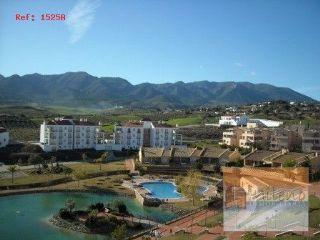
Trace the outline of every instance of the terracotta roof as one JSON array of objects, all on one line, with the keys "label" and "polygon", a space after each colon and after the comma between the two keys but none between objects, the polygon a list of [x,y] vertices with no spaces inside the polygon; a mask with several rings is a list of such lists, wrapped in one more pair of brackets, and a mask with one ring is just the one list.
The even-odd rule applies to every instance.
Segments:
[{"label": "terracotta roof", "polygon": [[85,121],[73,120],[73,121],[75,125],[88,126],[96,126],[98,125],[92,122]]},{"label": "terracotta roof", "polygon": [[311,159],[311,165],[314,170],[320,169],[320,156],[316,157],[315,157]]},{"label": "terracotta roof", "polygon": [[173,152],[172,149],[165,149],[163,152],[163,157],[169,157],[167,158],[171,157]]},{"label": "terracotta roof", "polygon": [[7,130],[5,128],[1,127],[0,128],[0,133],[7,132]]},{"label": "terracotta roof", "polygon": [[253,161],[262,161],[267,157],[269,157],[276,153],[275,151],[259,150],[258,150],[245,157],[246,160]]},{"label": "terracotta roof", "polygon": [[164,150],[163,148],[143,148],[145,158],[146,157],[162,157]]},{"label": "terracotta roof", "polygon": [[194,148],[175,148],[174,151],[174,157],[191,157],[191,156],[196,149]]},{"label": "terracotta roof", "polygon": [[64,119],[60,120],[51,120],[46,124],[49,125],[73,125],[73,124],[70,120]]},{"label": "terracotta roof", "polygon": [[165,123],[153,123],[154,126],[158,128],[174,128],[170,125]]},{"label": "terracotta roof", "polygon": [[203,154],[202,155],[203,157],[214,158],[219,158],[226,150],[226,149],[215,147],[208,147],[210,148],[205,148],[205,150]]},{"label": "terracotta roof", "polygon": [[128,127],[143,127],[143,124],[139,122],[128,122],[123,125],[121,126]]},{"label": "terracotta roof", "polygon": [[193,153],[192,152],[192,157],[201,157],[202,153],[203,155],[204,149],[195,149]]},{"label": "terracotta roof", "polygon": [[306,154],[302,153],[293,152],[289,152],[285,154],[280,156],[273,159],[272,162],[281,163],[285,162],[287,160],[293,160],[297,162],[297,163],[305,160]]}]

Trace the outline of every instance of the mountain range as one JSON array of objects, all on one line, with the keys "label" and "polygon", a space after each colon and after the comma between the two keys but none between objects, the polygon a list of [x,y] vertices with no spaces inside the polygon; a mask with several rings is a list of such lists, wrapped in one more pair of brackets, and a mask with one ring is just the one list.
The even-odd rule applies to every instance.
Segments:
[{"label": "mountain range", "polygon": [[73,107],[105,108],[117,106],[138,107],[176,107],[203,106],[223,104],[245,104],[276,100],[313,102],[314,100],[289,88],[278,87],[267,84],[255,84],[248,82],[219,82],[201,81],[185,83],[181,81],[173,83],[155,84],[149,83],[145,83],[134,85],[122,78],[114,77],[96,77],[84,72],[66,72],[68,73],[51,75],[31,74],[21,76],[17,75],[13,75],[9,77],[0,76],[0,104],[30,104],[72,106]]}]

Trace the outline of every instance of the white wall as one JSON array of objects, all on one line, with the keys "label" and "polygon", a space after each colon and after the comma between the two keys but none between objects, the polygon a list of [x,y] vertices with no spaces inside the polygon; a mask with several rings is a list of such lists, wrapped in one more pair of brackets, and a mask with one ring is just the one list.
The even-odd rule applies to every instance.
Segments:
[{"label": "white wall", "polygon": [[0,135],[0,148],[7,146],[9,143],[9,132],[1,132]]}]

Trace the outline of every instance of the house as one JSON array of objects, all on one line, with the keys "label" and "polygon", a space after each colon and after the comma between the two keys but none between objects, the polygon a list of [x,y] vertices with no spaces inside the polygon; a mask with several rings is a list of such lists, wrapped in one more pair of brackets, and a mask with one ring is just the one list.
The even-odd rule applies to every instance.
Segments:
[{"label": "house", "polygon": [[221,143],[220,141],[220,145],[237,146],[239,145],[239,141],[241,136],[243,132],[243,129],[241,128],[230,128],[223,132],[223,138]]},{"label": "house", "polygon": [[260,143],[265,144],[269,143],[270,139],[270,134],[271,134],[269,130],[260,128],[245,128],[242,133],[238,144],[237,146],[244,148],[249,148],[255,144]]},{"label": "house", "polygon": [[40,127],[40,145],[44,151],[48,152],[52,151],[63,150],[89,149],[93,149],[105,145],[104,134],[99,125],[89,122],[85,119],[76,120],[72,119],[64,118],[56,118],[56,119],[48,121],[43,122]]},{"label": "house", "polygon": [[293,151],[298,149],[301,145],[301,138],[298,133],[297,131],[290,130],[288,129],[280,128],[274,130],[271,135],[270,144],[270,150],[278,151],[282,149],[288,149],[289,151]]},{"label": "house", "polygon": [[221,116],[220,120],[219,121],[219,126],[246,126],[249,119],[246,115],[243,115],[239,116]]},{"label": "house", "polygon": [[129,122],[123,125],[116,125],[114,130],[115,138],[115,144],[120,146],[124,149],[139,149],[140,147],[169,148],[173,145],[181,145],[181,138],[179,141],[175,133],[175,129],[169,125],[160,122],[156,123],[148,120],[142,120],[138,122]]},{"label": "house", "polygon": [[320,131],[318,130],[307,130],[302,133],[302,151],[305,152],[320,152]]},{"label": "house", "polygon": [[243,127],[241,128],[230,128],[223,132],[223,138],[219,145],[223,145],[234,146],[245,148],[250,148],[253,144],[258,143],[268,143],[270,139],[270,134],[271,134],[269,130],[264,128],[253,128]]},{"label": "house", "polygon": [[9,133],[5,128],[1,127],[0,128],[0,148],[5,147],[9,144]]},{"label": "house", "polygon": [[139,160],[142,164],[163,165],[188,166],[192,165],[198,161],[200,161],[205,164],[210,164],[222,161],[221,162],[222,164],[227,161],[228,154],[231,154],[230,150],[216,147],[202,148],[190,148],[172,147],[169,149],[161,148],[157,148],[141,147],[139,153]]},{"label": "house", "polygon": [[244,157],[244,165],[246,166],[261,167],[265,166],[278,167],[283,167],[283,165],[287,160],[291,160],[293,161],[298,165],[304,162],[309,158],[311,159],[315,156],[313,154],[309,154],[294,152],[290,152],[285,149],[280,150],[282,151],[257,150],[252,152]]}]

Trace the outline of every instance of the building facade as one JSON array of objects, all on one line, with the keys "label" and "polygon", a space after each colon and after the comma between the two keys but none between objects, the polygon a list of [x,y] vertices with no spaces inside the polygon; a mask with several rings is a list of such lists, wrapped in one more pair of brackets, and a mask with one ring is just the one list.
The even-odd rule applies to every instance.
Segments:
[{"label": "building facade", "polygon": [[273,131],[271,135],[270,144],[270,150],[277,151],[278,151],[282,149],[287,149],[290,151],[294,151],[299,149],[297,148],[301,148],[301,138],[298,133],[299,132],[287,129],[280,128]]},{"label": "building facade", "polygon": [[89,122],[85,119],[76,120],[63,118],[57,118],[50,121],[45,121],[41,124],[40,129],[40,145],[44,151],[48,152],[53,151],[61,150],[65,150],[86,149],[95,148],[100,145],[104,145],[104,134],[101,130],[100,126]]},{"label": "building facade", "polygon": [[0,148],[5,147],[9,144],[9,132],[4,128],[0,127]]},{"label": "building facade", "polygon": [[223,132],[223,138],[219,145],[223,145],[234,146],[245,148],[250,148],[253,144],[258,143],[264,143],[264,142],[268,143],[270,138],[270,132],[268,129],[258,128],[251,128],[244,127],[240,128],[230,128]]},{"label": "building facade", "polygon": [[302,151],[305,152],[320,152],[320,131],[318,130],[307,130],[302,133]]},{"label": "building facade", "polygon": [[270,131],[266,129],[256,128],[245,128],[242,133],[240,138],[238,146],[244,148],[249,148],[255,144],[260,143],[264,144],[262,143],[268,144],[270,140]]},{"label": "building facade", "polygon": [[[175,129],[168,125],[159,123],[155,123],[150,121],[141,121],[139,122],[130,122],[123,125],[116,125],[114,131],[114,135],[115,145],[120,145],[122,149],[138,149],[141,147],[150,147],[165,148],[169,148],[173,145],[178,144],[178,140],[176,138]],[[179,140],[179,145],[181,143]]]}]

